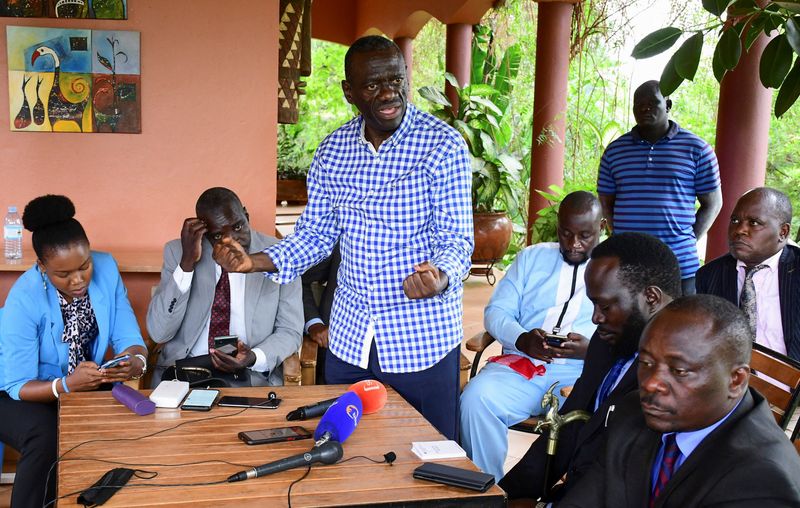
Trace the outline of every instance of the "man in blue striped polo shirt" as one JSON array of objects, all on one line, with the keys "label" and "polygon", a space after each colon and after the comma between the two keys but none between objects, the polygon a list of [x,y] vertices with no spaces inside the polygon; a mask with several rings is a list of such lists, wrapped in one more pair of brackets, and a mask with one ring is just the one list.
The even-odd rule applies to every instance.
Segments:
[{"label": "man in blue striped polo shirt", "polygon": [[[637,126],[611,143],[602,156],[598,175],[597,190],[609,228],[614,232],[643,232],[656,236],[671,248],[679,260],[684,294],[695,294],[695,273],[700,266],[696,243],[708,230],[721,209],[722,199],[717,158],[709,144],[668,118],[671,102],[663,97],[657,80],[644,82],[634,93],[633,112]],[[701,206],[695,211],[695,198]]]}]

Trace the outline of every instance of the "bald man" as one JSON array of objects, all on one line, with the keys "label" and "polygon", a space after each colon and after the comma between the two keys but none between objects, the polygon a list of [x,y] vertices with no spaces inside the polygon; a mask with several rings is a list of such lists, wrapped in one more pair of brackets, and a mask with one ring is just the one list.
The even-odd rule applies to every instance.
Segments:
[{"label": "bald man", "polygon": [[697,272],[697,291],[722,297],[739,306],[747,316],[758,343],[800,361],[800,248],[788,244],[792,214],[791,202],[783,192],[767,187],[760,187],[749,191],[740,197],[731,215],[728,229],[729,253],[708,263]]},{"label": "bald man", "polygon": [[[580,375],[589,339],[596,327],[592,322],[592,305],[586,295],[584,274],[590,253],[598,243],[604,226],[600,203],[593,194],[579,190],[566,196],[559,207],[557,232],[558,242],[542,243],[528,247],[518,255],[505,276],[498,284],[485,310],[484,325],[487,331],[503,345],[503,354],[490,360],[477,376],[468,383],[461,397],[460,419],[462,443],[471,459],[483,470],[494,475],[497,481],[501,480],[508,446],[508,427],[542,412],[541,400],[551,383],[558,382],[560,387],[571,386]],[[560,343],[551,337],[547,342],[547,334],[558,334],[566,339]]]},{"label": "bald man", "polygon": [[756,391],[748,387],[752,337],[746,317],[731,303],[710,294],[679,298],[664,308],[646,326],[639,345],[638,378],[639,390],[625,398],[610,419],[607,442],[597,461],[558,505],[559,508],[720,507],[800,507],[800,457],[773,418],[768,402]]},{"label": "bald man", "polygon": [[[681,266],[683,294],[695,293],[695,274],[699,266],[696,243],[708,230],[721,209],[722,201],[718,164],[714,151],[704,140],[670,120],[668,114],[672,106],[671,100],[663,97],[657,80],[644,82],[634,93],[633,112],[636,122],[632,130],[610,143],[602,155],[597,182],[597,190],[610,228],[614,233],[629,232],[641,232],[654,235],[668,245],[677,256]],[[695,199],[701,204],[695,212]]]}]

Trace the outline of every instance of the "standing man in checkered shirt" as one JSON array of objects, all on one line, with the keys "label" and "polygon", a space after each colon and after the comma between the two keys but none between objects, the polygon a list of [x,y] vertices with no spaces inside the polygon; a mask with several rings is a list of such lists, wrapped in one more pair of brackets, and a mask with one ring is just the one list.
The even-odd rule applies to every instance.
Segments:
[{"label": "standing man in checkered shirt", "polygon": [[342,86],[345,97],[361,114],[332,133],[319,146],[308,174],[309,203],[296,225],[295,233],[259,254],[248,255],[234,240],[217,243],[213,258],[229,271],[262,271],[279,283],[290,282],[328,255],[339,240],[342,260],[330,322],[325,379],[332,384],[346,384],[369,378],[378,379],[396,390],[450,440],[457,437],[459,348],[462,337],[462,278],[469,268],[473,242],[470,156],[463,140],[456,130],[407,102],[406,68],[400,49],[390,40],[376,35],[358,39],[345,55],[345,77]]}]

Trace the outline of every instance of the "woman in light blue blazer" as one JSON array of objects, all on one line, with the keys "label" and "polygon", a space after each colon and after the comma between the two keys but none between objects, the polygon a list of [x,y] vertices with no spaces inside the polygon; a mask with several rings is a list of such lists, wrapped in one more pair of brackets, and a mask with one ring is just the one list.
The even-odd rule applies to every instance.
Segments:
[{"label": "woman in light blue blazer", "polygon": [[[55,492],[55,462],[57,451],[57,400],[63,393],[96,390],[101,384],[139,378],[145,371],[147,351],[115,262],[109,254],[91,251],[85,231],[74,217],[75,209],[71,201],[63,196],[48,195],[34,199],[26,206],[23,216],[23,226],[30,231],[37,262],[18,279],[8,294],[0,323],[0,440],[20,451],[11,503],[12,508],[39,507],[53,500]],[[116,356],[128,355],[128,359],[111,368],[99,368],[109,346]]]}]

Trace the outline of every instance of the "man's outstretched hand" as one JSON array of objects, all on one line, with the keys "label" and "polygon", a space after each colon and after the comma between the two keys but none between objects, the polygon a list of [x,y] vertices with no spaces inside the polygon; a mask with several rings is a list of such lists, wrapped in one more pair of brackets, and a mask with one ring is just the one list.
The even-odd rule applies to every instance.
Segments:
[{"label": "man's outstretched hand", "polygon": [[404,292],[407,297],[411,299],[416,299],[429,298],[438,294],[445,290],[449,283],[449,279],[446,274],[427,261],[414,266],[415,272],[410,275],[404,280],[403,285]]}]

